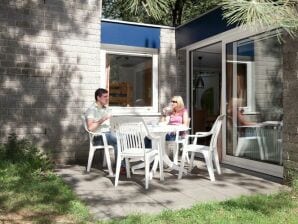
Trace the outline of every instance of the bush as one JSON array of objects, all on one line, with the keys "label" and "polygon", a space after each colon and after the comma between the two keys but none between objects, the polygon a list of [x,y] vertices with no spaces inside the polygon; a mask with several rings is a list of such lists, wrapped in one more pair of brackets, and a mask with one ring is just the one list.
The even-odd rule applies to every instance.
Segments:
[{"label": "bush", "polygon": [[47,156],[43,153],[34,145],[27,139],[18,139],[15,133],[9,135],[8,140],[6,144],[1,144],[0,147],[0,160],[15,164],[16,163],[20,163],[32,170],[39,170],[43,171],[51,169],[53,165],[50,161],[48,156]]}]

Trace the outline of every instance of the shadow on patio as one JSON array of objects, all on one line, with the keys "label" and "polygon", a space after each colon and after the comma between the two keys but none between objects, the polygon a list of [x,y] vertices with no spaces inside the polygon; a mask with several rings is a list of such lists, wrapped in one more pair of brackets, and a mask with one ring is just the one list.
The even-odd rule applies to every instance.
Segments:
[{"label": "shadow on patio", "polygon": [[138,171],[130,180],[123,176],[120,179],[118,187],[114,188],[114,177],[107,177],[107,172],[96,169],[91,169],[91,173],[87,173],[84,166],[65,166],[57,168],[56,172],[70,185],[81,199],[85,201],[91,212],[98,219],[120,218],[132,213],[158,213],[166,209],[174,209],[189,208],[195,204],[200,202],[219,201],[225,200],[245,195],[249,195],[261,193],[266,194],[277,192],[283,187],[280,179],[229,166],[223,166],[223,174],[219,176],[217,174],[215,182],[210,182],[206,168],[200,163],[198,167],[194,168],[191,175],[186,175],[180,180],[177,179],[177,173],[173,172],[165,171],[165,181],[160,181],[158,175],[150,182],[149,190],[144,190],[144,176],[142,171]]}]

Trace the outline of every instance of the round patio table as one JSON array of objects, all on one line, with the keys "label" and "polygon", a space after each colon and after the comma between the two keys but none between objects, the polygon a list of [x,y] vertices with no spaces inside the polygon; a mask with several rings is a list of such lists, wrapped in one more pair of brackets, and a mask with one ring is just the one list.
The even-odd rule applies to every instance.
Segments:
[{"label": "round patio table", "polygon": [[171,132],[175,132],[175,134],[178,130],[180,132],[189,130],[189,127],[184,125],[162,125],[158,124],[160,125],[147,125],[148,129],[150,134],[161,137],[160,138],[161,151],[160,153],[162,157],[163,162],[172,169],[177,170],[179,170],[179,166],[174,163],[169,157],[169,156],[166,152],[166,146],[165,142],[166,134]]}]

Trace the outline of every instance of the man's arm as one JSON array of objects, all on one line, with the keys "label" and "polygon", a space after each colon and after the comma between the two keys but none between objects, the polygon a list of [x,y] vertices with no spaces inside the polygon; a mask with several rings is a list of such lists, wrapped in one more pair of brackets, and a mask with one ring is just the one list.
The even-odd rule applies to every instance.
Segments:
[{"label": "man's arm", "polygon": [[91,118],[87,119],[87,127],[89,131],[94,131],[103,123],[107,120],[110,119],[111,115],[107,115],[109,116],[102,117],[101,119],[97,120],[95,120]]},{"label": "man's arm", "polygon": [[237,113],[240,126],[241,125],[248,126],[257,124],[255,123],[257,122],[252,122],[246,119],[243,113],[244,112],[242,112],[238,110],[237,109]]}]

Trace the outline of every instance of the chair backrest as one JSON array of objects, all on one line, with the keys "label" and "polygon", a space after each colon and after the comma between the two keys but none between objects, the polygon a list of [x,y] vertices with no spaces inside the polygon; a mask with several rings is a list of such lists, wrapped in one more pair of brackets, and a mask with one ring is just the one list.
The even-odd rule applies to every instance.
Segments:
[{"label": "chair backrest", "polygon": [[[182,133],[180,131],[176,131],[176,135],[175,140],[178,144],[180,143],[184,143],[185,139],[185,136],[181,138],[179,134]],[[186,126],[189,127],[190,127],[191,118],[188,118],[188,121]],[[190,131],[186,131],[183,133],[187,133]]]},{"label": "chair backrest", "polygon": [[221,119],[222,120],[224,116],[225,115],[219,115],[213,124],[213,125],[210,131],[211,133],[215,133],[215,132],[217,125],[218,121]]},{"label": "chair backrest", "polygon": [[81,118],[83,122],[84,128],[88,133],[89,131],[87,127],[87,123],[85,115],[81,115]]},{"label": "chair backrest", "polygon": [[112,124],[113,130],[116,134],[117,138],[118,149],[122,150],[120,151],[132,149],[137,150],[137,149],[142,150],[146,149],[145,148],[145,137],[148,136],[148,130],[144,121],[141,117],[123,116],[119,117],[114,117],[111,122]]},{"label": "chair backrest", "polygon": [[210,141],[210,150],[213,150],[217,148],[217,142],[218,138],[221,128],[223,120],[225,115],[219,115],[214,124],[212,128],[213,133]]},{"label": "chair backrest", "polygon": [[191,118],[188,118],[187,126],[189,127],[191,122]]},{"label": "chair backrest", "polygon": [[111,129],[115,131],[118,127],[120,124],[129,123],[142,123],[143,125],[144,131],[145,131],[147,135],[149,132],[145,122],[143,118],[138,116],[113,116],[111,119]]}]

